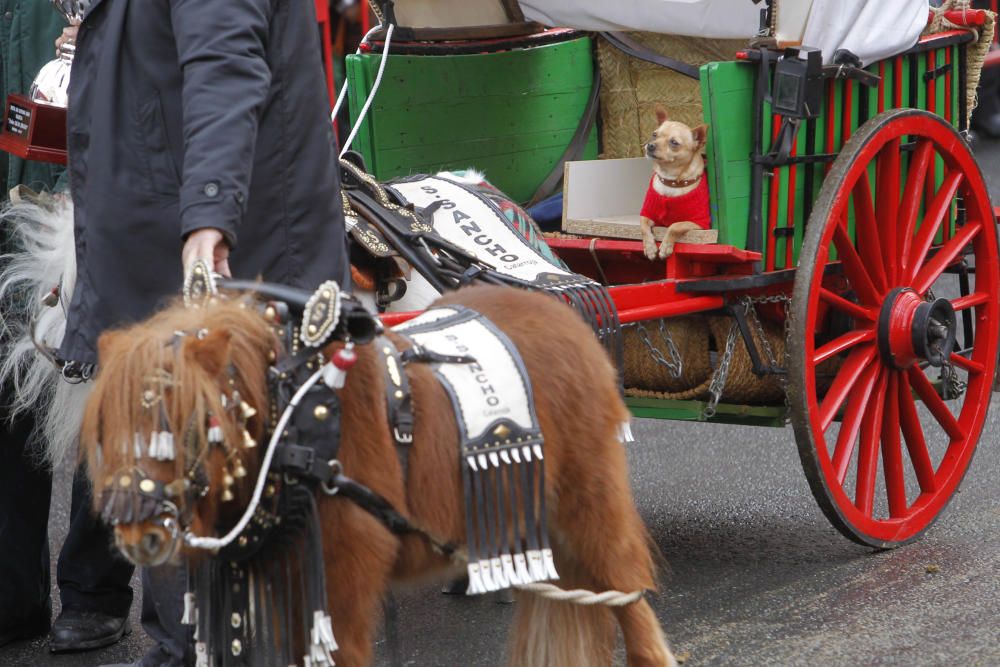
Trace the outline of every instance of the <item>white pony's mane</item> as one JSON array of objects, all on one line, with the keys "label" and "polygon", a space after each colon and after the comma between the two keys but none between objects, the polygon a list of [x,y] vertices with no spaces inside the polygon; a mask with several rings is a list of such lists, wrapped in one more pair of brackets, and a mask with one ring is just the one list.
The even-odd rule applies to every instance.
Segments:
[{"label": "white pony's mane", "polygon": [[[8,412],[11,417],[30,411],[36,414],[38,433],[44,441],[43,456],[52,465],[63,459],[77,442],[88,390],[86,385],[71,385],[61,380],[58,370],[38,351],[32,338],[32,321],[36,340],[50,348],[58,348],[65,333],[66,311],[75,285],[76,269],[72,205],[67,196],[45,199],[45,204],[24,200],[7,204],[0,213],[0,221],[12,238],[13,251],[0,259],[0,331],[5,342],[0,354],[0,385],[13,386],[15,393]],[[59,303],[51,308],[42,301],[54,288],[59,288]]]}]

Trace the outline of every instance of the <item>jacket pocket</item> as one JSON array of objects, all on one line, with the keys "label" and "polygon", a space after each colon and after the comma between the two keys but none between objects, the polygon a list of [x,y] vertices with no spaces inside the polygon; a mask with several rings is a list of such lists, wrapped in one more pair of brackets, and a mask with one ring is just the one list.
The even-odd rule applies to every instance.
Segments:
[{"label": "jacket pocket", "polygon": [[154,95],[152,98],[140,103],[137,110],[138,145],[144,148],[139,156],[144,164],[148,185],[152,193],[176,197],[179,195],[180,175],[168,142],[161,104],[158,96]]}]

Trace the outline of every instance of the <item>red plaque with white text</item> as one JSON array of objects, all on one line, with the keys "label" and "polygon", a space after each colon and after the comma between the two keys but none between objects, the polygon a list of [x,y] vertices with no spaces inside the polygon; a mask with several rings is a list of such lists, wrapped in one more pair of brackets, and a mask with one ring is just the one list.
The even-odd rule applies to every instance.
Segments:
[{"label": "red plaque with white text", "polygon": [[62,164],[66,164],[67,124],[67,113],[65,108],[33,101],[24,95],[12,94],[7,99],[3,124],[0,128],[0,149],[28,160]]}]

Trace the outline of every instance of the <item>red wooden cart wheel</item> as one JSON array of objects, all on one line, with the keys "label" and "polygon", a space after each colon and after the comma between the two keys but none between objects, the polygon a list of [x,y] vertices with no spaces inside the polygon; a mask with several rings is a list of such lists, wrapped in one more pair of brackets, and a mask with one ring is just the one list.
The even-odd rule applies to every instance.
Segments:
[{"label": "red wooden cart wheel", "polygon": [[[801,460],[815,498],[835,527],[852,540],[879,548],[897,546],[917,538],[938,517],[958,488],[976,448],[989,404],[998,355],[1000,272],[996,226],[984,178],[965,140],[942,119],[924,111],[908,109],[885,112],[866,122],[843,148],[827,175],[805,231],[794,288],[788,346],[789,402]],[[965,217],[952,232],[947,221],[961,207]]]}]

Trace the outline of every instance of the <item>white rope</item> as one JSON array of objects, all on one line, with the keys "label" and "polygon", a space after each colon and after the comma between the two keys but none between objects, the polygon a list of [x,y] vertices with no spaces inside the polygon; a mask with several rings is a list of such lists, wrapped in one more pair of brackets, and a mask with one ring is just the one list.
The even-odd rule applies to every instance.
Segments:
[{"label": "white rope", "polygon": [[[348,91],[348,87],[346,78],[331,113],[331,122],[335,121]],[[360,54],[363,46],[368,44],[371,36],[383,28],[383,24],[379,23],[368,31],[361,40],[358,47],[355,52],[355,56]]]},{"label": "white rope", "polygon": [[392,34],[394,29],[394,25],[390,23],[387,30],[385,40],[383,52],[374,84],[358,117],[354,125],[350,134],[345,142],[340,154],[340,158],[348,151],[360,128],[379,88],[388,58]]},{"label": "white rope", "polygon": [[629,593],[625,593],[618,591],[606,591],[599,593],[580,589],[566,590],[549,583],[531,583],[513,587],[519,590],[529,592],[554,601],[568,602],[581,605],[594,605],[598,604],[615,607],[624,606],[635,603],[644,596],[644,591],[636,591]]},{"label": "white rope", "polygon": [[202,537],[196,536],[190,532],[186,532],[184,540],[189,547],[210,550],[218,550],[230,544],[245,528],[253,516],[259,504],[276,447],[294,410],[302,398],[322,376],[325,366],[318,370],[299,388],[282,414],[272,434],[258,477],[252,498],[240,521],[224,536],[220,538]]}]

